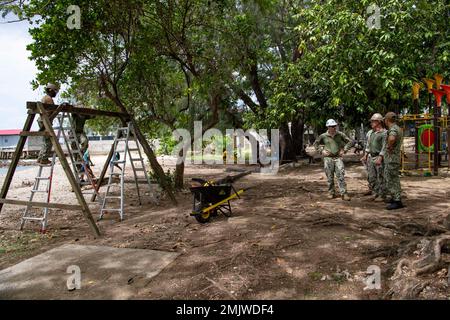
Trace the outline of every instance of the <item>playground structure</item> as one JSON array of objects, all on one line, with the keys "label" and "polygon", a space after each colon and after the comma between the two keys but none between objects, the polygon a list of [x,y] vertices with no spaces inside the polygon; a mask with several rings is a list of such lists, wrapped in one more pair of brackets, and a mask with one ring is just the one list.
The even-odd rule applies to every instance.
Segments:
[{"label": "playground structure", "polygon": [[[409,128],[414,133],[413,160],[408,156],[406,143],[402,144],[402,164],[401,171],[404,173],[420,173],[427,176],[432,175],[439,176],[439,169],[442,165],[444,156],[444,161],[448,161],[448,167],[450,170],[450,162],[448,158],[449,152],[449,137],[450,129],[448,121],[449,108],[450,104],[450,85],[442,85],[443,77],[437,73],[433,79],[423,78],[428,94],[428,112],[421,113],[420,102],[420,90],[424,85],[420,83],[414,83],[412,90],[413,92],[413,113],[404,115],[401,118],[404,132]],[[443,106],[442,99],[446,95],[446,106]],[[431,103],[433,95],[435,98],[435,104]]]},{"label": "playground structure", "polygon": [[[81,211],[92,231],[95,236],[100,236],[100,232],[89,207],[84,197],[79,180],[75,175],[71,168],[52,125],[53,120],[60,114],[76,114],[97,117],[110,117],[119,119],[123,127],[135,126],[135,121],[128,113],[104,111],[93,109],[76,107],[66,104],[58,105],[48,105],[37,102],[27,102],[28,115],[26,120],[5,178],[0,194],[0,212],[5,204],[26,206],[27,210],[32,207],[46,209],[61,209],[75,211]],[[55,156],[58,158],[78,201],[78,205],[72,205],[56,203],[50,203],[50,197],[49,195],[46,202],[33,202],[32,198],[28,201],[15,200],[6,198],[9,189],[16,169],[23,151],[26,139],[31,136],[36,136],[49,137],[52,144]],[[112,146],[109,153],[100,175],[95,186],[91,201],[95,201],[96,196],[103,183],[107,171],[110,165],[115,150],[116,142]],[[39,114],[46,130],[35,132],[31,131],[32,125],[37,115]],[[141,143],[147,156],[149,153],[141,139],[145,138],[136,130],[135,138]],[[50,179],[49,186],[51,189],[51,176]],[[137,187],[138,181],[135,181]],[[39,177],[36,179],[43,179]]]}]

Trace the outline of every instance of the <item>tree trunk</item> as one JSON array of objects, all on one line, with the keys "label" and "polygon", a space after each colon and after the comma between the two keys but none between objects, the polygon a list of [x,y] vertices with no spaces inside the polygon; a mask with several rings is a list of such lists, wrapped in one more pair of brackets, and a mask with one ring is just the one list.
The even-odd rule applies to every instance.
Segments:
[{"label": "tree trunk", "polygon": [[184,170],[185,166],[183,161],[182,163],[176,165],[174,180],[175,188],[176,190],[180,190],[184,188]]},{"label": "tree trunk", "polygon": [[306,152],[304,148],[304,123],[303,119],[300,117],[296,120],[292,122],[291,133],[294,149],[295,155],[298,156],[302,157],[306,156]]},{"label": "tree trunk", "polygon": [[137,137],[142,146],[144,151],[148,158],[152,169],[156,175],[159,179],[161,186],[166,192],[172,202],[176,205],[178,204],[174,194],[172,191],[172,188],[168,182],[165,174],[162,168],[158,162],[156,156],[153,151],[145,137],[140,130],[137,124],[133,118],[131,118]]},{"label": "tree trunk", "polygon": [[[117,85],[112,82],[106,75],[102,75],[100,79],[101,81],[101,85],[104,90],[106,95],[119,109],[123,113],[127,114],[130,118],[136,133],[138,141],[140,142],[143,148],[144,152],[147,156],[150,163],[151,167],[155,174],[158,178],[161,186],[167,194],[173,204],[177,205],[178,203],[173,192],[172,188],[168,182],[165,174],[162,168],[158,162],[156,156],[153,151],[145,137],[142,133],[133,116],[129,113],[127,109],[119,97],[118,92]],[[114,94],[109,90],[108,81],[112,86]]]},{"label": "tree trunk", "polygon": [[281,150],[280,159],[280,163],[296,161],[295,149],[292,137],[289,131],[289,128],[288,123],[285,123],[281,125],[280,130],[280,152]]},{"label": "tree trunk", "polygon": [[[178,162],[177,162],[175,171],[174,176],[174,186],[176,190],[180,190],[184,188],[184,178],[185,160],[186,156],[183,151],[183,149],[181,149],[178,155]],[[178,163],[181,158],[181,163]]]}]

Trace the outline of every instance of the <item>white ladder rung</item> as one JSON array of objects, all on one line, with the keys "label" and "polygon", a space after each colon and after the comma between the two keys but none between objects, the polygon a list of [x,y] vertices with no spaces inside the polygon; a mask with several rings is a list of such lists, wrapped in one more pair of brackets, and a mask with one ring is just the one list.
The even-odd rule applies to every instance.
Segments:
[{"label": "white ladder rung", "polygon": [[31,189],[31,192],[36,193],[48,193],[48,191],[44,190],[37,190],[33,189],[32,191]]},{"label": "white ladder rung", "polygon": [[36,221],[44,221],[45,218],[29,217],[22,217],[23,220]]}]

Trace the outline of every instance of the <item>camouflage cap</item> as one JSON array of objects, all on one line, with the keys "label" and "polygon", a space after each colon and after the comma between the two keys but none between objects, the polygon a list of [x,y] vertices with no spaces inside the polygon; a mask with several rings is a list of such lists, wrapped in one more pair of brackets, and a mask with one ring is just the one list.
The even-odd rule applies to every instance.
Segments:
[{"label": "camouflage cap", "polygon": [[396,122],[398,119],[398,117],[396,113],[392,112],[388,112],[385,116],[385,120],[390,120],[388,121]]}]

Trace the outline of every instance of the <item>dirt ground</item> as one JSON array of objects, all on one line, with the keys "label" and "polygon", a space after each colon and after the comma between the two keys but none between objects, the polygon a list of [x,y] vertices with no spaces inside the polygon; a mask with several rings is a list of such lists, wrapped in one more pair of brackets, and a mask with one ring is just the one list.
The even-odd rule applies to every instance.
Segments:
[{"label": "dirt ground", "polygon": [[[123,248],[149,249],[179,252],[180,256],[151,281],[135,281],[131,284],[137,288],[137,299],[389,299],[388,291],[394,285],[391,279],[400,258],[414,257],[421,243],[440,233],[427,230],[440,230],[442,219],[449,213],[450,201],[448,191],[449,177],[402,177],[402,184],[406,208],[392,212],[385,210],[385,204],[371,202],[363,195],[367,189],[364,169],[355,154],[346,158],[348,190],[353,199],[346,203],[340,199],[329,200],[325,198],[327,190],[326,181],[320,161],[286,169],[273,176],[255,173],[236,182],[237,189],[251,187],[242,197],[232,203],[233,215],[230,219],[220,216],[205,224],[200,224],[189,215],[192,208],[192,197],[188,189],[177,194],[179,205],[175,208],[164,196],[159,206],[147,202],[138,207],[134,184],[127,184],[126,219],[120,223],[116,214],[108,214],[99,224],[103,236],[95,240],[80,212],[51,210],[48,233],[40,235],[37,224],[27,224],[24,232],[18,231],[22,207],[5,205],[0,215],[0,270],[63,244],[102,245]],[[426,283],[417,295],[418,299],[450,299],[448,268],[444,267],[421,277]],[[31,168],[17,173],[8,198],[27,199],[37,168]],[[52,202],[77,203],[62,172],[61,167],[57,167]],[[198,166],[188,165],[186,169],[186,182],[193,177],[216,178],[231,174],[222,166]],[[364,290],[367,268],[373,265],[381,267],[381,290]],[[97,165],[93,171],[98,172],[104,156],[97,156],[92,159]],[[173,160],[163,159],[165,169],[173,167]],[[98,218],[99,205],[95,204],[90,207]],[[418,244],[409,250],[400,250],[410,243]],[[444,254],[442,258],[449,265],[450,255]],[[239,166],[251,170],[258,168],[250,166]]]}]

